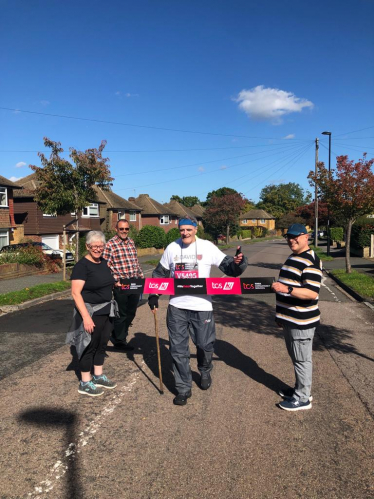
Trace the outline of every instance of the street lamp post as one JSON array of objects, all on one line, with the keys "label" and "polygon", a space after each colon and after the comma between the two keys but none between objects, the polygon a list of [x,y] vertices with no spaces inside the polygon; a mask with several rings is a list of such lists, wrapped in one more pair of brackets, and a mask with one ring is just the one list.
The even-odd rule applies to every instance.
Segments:
[{"label": "street lamp post", "polygon": [[[327,255],[330,256],[330,213],[329,204],[328,207],[328,211],[327,230]],[[330,178],[331,168],[331,132],[327,131],[322,132],[322,135],[328,135],[329,137],[329,161],[328,166],[329,176]]]}]

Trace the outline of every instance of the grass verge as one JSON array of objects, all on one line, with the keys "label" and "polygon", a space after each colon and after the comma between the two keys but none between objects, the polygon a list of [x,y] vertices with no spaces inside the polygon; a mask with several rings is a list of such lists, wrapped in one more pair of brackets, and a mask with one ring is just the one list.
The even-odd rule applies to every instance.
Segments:
[{"label": "grass verge", "polygon": [[0,295],[0,305],[15,305],[23,303],[30,300],[48,295],[54,293],[62,291],[69,289],[71,285],[70,281],[58,281],[60,282],[42,284],[28,288],[26,288],[20,291],[15,291]]},{"label": "grass verge", "polygon": [[333,259],[333,257],[328,255],[318,247],[313,246],[315,245],[310,245],[310,248],[313,249],[320,259],[320,260],[325,261],[332,261]]},{"label": "grass verge", "polygon": [[354,270],[349,274],[346,273],[345,269],[338,269],[330,271],[330,272],[346,285],[358,293],[362,296],[370,299],[374,299],[374,278],[366,274],[361,273]]}]

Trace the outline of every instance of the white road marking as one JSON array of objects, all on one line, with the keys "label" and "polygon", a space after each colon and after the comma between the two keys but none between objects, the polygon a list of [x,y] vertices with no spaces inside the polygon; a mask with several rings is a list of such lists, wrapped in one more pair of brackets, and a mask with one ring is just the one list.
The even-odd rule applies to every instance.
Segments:
[{"label": "white road marking", "polygon": [[322,283],[321,283],[323,287],[329,291],[333,298],[336,302],[341,303],[341,299],[340,301],[337,296],[325,283],[325,282],[327,279],[327,277],[323,276],[322,277]]},{"label": "white road marking", "polygon": [[[96,433],[98,432],[104,421],[105,417],[113,413],[116,408],[120,405],[125,394],[131,391],[134,385],[140,376],[141,371],[135,371],[130,376],[126,384],[118,390],[113,395],[107,404],[103,409],[100,414],[89,423],[79,435],[77,442],[70,443],[67,448],[62,459],[57,461],[51,468],[45,480],[35,487],[33,492],[28,493],[27,498],[40,499],[49,497],[49,492],[51,492],[59,479],[64,476],[78,453],[80,453],[82,448],[86,446]],[[145,368],[145,362],[141,361],[141,368]]]}]

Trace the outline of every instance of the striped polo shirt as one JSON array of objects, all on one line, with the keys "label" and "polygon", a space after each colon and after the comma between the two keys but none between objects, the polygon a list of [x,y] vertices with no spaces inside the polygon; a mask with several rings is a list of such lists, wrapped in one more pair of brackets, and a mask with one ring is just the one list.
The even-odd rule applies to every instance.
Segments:
[{"label": "striped polo shirt", "polygon": [[[313,250],[309,249],[299,254],[291,254],[281,269],[278,281],[284,284],[295,288],[302,287],[313,291],[319,294],[322,277],[322,264],[319,258]],[[276,293],[276,321],[288,326],[298,329],[307,329],[315,327],[320,323],[320,314],[318,306],[318,295],[316,300],[304,300],[296,298],[287,293]]]}]

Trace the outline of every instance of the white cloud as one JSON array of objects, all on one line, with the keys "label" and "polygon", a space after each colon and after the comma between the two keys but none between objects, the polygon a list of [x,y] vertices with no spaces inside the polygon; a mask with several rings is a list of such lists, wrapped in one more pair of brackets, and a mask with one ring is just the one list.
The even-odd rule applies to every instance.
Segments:
[{"label": "white cloud", "polygon": [[43,107],[45,107],[49,105],[51,103],[47,100],[41,100],[40,103]]},{"label": "white cloud", "polygon": [[227,167],[226,165],[222,165],[220,168],[220,170],[224,170],[228,168]]},{"label": "white cloud", "polygon": [[281,117],[287,114],[296,112],[300,112],[305,108],[313,108],[313,103],[303,98],[296,97],[293,93],[278,89],[272,88],[265,88],[262,84],[249,90],[243,89],[234,100],[239,103],[239,108],[245,112],[250,119],[257,120],[269,120],[276,124],[282,123]]},{"label": "white cloud", "polygon": [[121,94],[121,92],[120,91],[116,91],[115,94],[116,96],[120,96]]},{"label": "white cloud", "polygon": [[204,172],[205,170],[205,168],[203,167],[199,167],[198,170],[200,172]]},{"label": "white cloud", "polygon": [[9,180],[13,182],[19,181],[18,180],[23,177],[21,177],[17,178],[19,177],[11,176]]},{"label": "white cloud", "polygon": [[284,137],[282,138],[285,140],[287,140],[295,138],[295,134],[290,134]]},{"label": "white cloud", "polygon": [[128,98],[135,97],[139,97],[139,94],[136,94],[126,93],[126,97]]},{"label": "white cloud", "polygon": [[17,168],[21,168],[27,165],[25,164],[27,163],[20,161],[22,162],[18,162],[15,166]]}]

